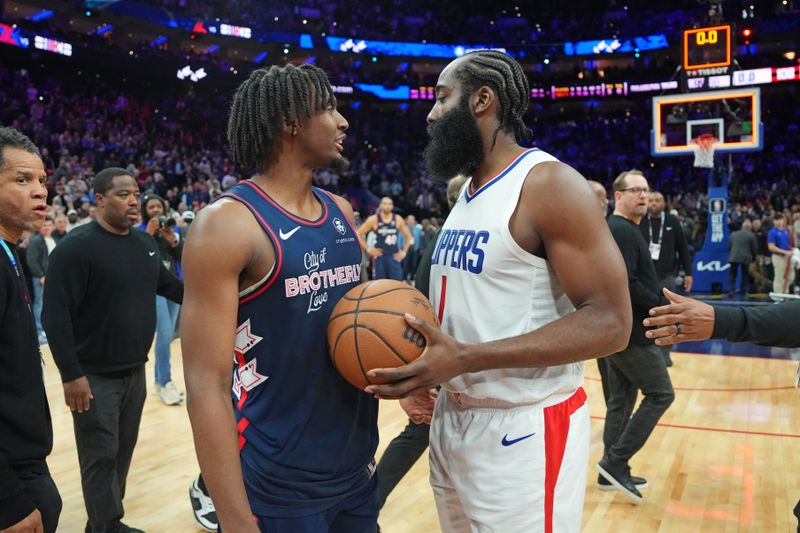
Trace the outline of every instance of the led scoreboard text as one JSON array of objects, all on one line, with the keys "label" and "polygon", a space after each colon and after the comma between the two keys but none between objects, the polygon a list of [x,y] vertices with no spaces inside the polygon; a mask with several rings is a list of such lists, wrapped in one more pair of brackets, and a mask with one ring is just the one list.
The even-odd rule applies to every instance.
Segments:
[{"label": "led scoreboard text", "polygon": [[716,44],[719,40],[719,30],[715,29],[710,29],[706,31],[698,31],[695,35],[695,41],[698,46],[702,46],[706,44]]},{"label": "led scoreboard text", "polygon": [[229,36],[241,38],[246,39],[250,39],[252,35],[252,30],[248,27],[237,26],[228,24],[220,24],[220,34],[224,36]]},{"label": "led scoreboard text", "polygon": [[731,63],[731,25],[721,25],[712,27],[685,30],[683,36],[683,66],[685,71],[689,71],[719,67],[729,67]]},{"label": "led scoreboard text", "polygon": [[36,35],[34,39],[34,48],[41,50],[66,56],[72,56],[72,46],[70,43],[59,41],[54,39]]}]

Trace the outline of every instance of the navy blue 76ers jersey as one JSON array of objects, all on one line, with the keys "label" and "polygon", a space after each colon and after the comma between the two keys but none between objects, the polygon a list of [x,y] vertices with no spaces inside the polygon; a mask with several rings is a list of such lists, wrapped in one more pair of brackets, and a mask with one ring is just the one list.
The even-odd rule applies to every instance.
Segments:
[{"label": "navy blue 76ers jersey", "polygon": [[379,212],[377,218],[377,232],[376,248],[383,250],[384,254],[391,254],[396,252],[399,250],[398,239],[397,215],[393,213],[390,222],[384,222]]},{"label": "navy blue 76ers jersey", "polygon": [[233,374],[232,397],[237,424],[243,477],[251,507],[255,514],[279,517],[303,516],[330,508],[368,483],[377,442],[377,400],[347,383],[338,373],[329,360],[326,338],[327,322],[333,307],[348,290],[360,282],[361,251],[353,227],[328,193],[316,188],[312,189],[322,205],[322,215],[314,222],[289,214],[252,181],[242,181],[223,196],[239,201],[249,209],[266,233],[275,248],[276,266],[263,280],[240,294]]}]

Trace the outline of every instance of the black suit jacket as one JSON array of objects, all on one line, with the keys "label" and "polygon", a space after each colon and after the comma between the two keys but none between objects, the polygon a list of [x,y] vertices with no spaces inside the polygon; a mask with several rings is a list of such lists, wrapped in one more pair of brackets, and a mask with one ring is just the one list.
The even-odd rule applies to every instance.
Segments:
[{"label": "black suit jacket", "polygon": [[751,342],[764,345],[783,347],[800,347],[800,301],[792,301],[756,307],[741,308],[714,306],[715,316],[715,323],[712,338],[723,338],[733,342]]}]

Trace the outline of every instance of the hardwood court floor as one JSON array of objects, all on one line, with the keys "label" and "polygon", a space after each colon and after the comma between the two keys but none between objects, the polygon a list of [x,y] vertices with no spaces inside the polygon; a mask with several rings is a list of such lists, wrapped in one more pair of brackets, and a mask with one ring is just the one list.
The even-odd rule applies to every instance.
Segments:
[{"label": "hardwood court floor", "polygon": [[[792,389],[796,361],[674,353],[671,372],[677,399],[632,464],[634,473],[649,478],[644,504],[636,506],[617,493],[600,492],[594,486],[596,474],[590,465],[582,524],[585,532],[794,532],[796,525],[791,512],[800,495],[800,391]],[[164,406],[155,395],[148,394],[139,439],[128,480],[125,523],[152,533],[201,531],[193,519],[188,498],[188,487],[198,471],[186,408]],[[70,533],[83,531],[85,517],[71,417],[63,401],[63,392],[55,365],[45,349],[45,380],[53,417],[55,445],[48,462],[64,501],[59,531]],[[440,531],[428,479],[427,456],[423,456],[388,499],[380,520],[384,533],[432,533]],[[604,408],[596,364],[589,361],[585,387],[590,399],[592,439],[590,464],[600,459]],[[379,456],[389,442],[407,422],[396,402],[386,401],[381,404]],[[183,384],[179,343],[174,341],[172,372],[176,383]],[[151,362],[147,366],[148,383],[152,383],[153,370]]]}]

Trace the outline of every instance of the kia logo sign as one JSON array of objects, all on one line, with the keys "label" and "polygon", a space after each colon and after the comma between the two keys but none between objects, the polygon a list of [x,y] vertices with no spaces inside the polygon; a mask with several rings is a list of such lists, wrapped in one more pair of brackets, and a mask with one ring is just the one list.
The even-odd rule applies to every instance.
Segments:
[{"label": "kia logo sign", "polygon": [[729,263],[722,264],[718,259],[713,261],[706,262],[700,261],[697,262],[695,268],[699,272],[723,272],[731,268]]}]

